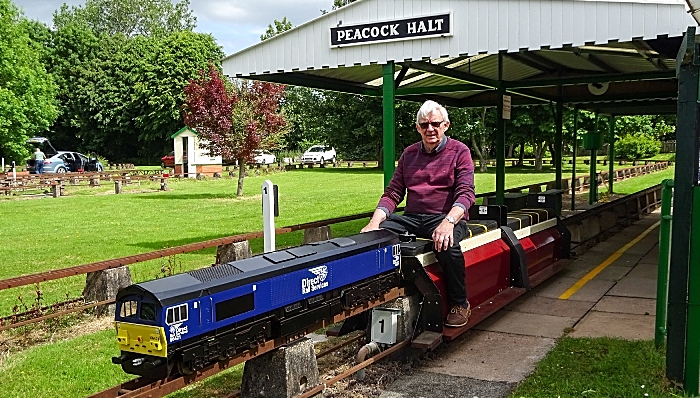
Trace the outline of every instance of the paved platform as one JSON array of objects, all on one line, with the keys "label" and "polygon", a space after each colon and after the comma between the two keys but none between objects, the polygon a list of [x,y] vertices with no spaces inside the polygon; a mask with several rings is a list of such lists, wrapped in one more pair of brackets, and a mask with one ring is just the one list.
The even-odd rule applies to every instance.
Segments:
[{"label": "paved platform", "polygon": [[[654,338],[655,306],[658,251],[658,223],[661,215],[657,212],[645,217],[579,256],[565,269],[479,324],[456,340],[440,346],[436,351],[434,357],[409,376],[405,376],[388,386],[381,394],[381,398],[453,397],[481,398],[508,397],[513,388],[533,371],[537,363],[555,346],[557,339],[567,333],[572,337],[609,337],[650,340]],[[626,250],[614,261],[567,299],[559,298],[579,280],[629,243],[650,229],[648,234]]]}]

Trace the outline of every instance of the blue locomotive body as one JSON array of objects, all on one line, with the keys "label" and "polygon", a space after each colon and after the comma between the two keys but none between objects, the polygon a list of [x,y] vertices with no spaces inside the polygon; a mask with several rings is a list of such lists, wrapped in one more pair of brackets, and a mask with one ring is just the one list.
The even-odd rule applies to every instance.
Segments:
[{"label": "blue locomotive body", "polygon": [[176,364],[182,374],[202,367],[218,358],[229,356],[251,345],[276,337],[291,335],[303,329],[311,321],[325,319],[358,302],[353,286],[383,274],[395,274],[381,289],[396,286],[399,280],[400,252],[399,241],[395,234],[385,231],[373,232],[311,244],[265,254],[242,260],[129,286],[118,293],[115,323],[121,355],[112,359],[128,373],[157,378],[167,376]]}]

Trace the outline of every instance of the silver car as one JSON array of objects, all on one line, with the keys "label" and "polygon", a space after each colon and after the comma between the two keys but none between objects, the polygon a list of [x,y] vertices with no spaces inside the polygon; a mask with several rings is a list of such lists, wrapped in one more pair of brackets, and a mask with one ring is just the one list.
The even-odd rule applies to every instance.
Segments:
[{"label": "silver car", "polygon": [[[95,171],[104,171],[104,166],[95,158],[89,158],[81,153],[69,151],[56,151],[48,139],[41,137],[34,137],[27,140],[27,143],[40,148],[45,153],[46,157],[44,161],[43,173],[61,173],[72,172]],[[27,170],[32,174],[36,174],[34,158],[27,160]]]}]

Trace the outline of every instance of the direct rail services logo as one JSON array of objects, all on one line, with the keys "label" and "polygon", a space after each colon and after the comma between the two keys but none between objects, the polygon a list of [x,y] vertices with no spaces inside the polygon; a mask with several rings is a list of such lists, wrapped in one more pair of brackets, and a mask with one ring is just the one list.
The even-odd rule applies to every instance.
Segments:
[{"label": "direct rail services logo", "polygon": [[182,327],[182,323],[177,323],[179,324],[170,325],[170,330],[169,328],[170,336],[170,340],[171,342],[181,340],[183,336],[184,335],[188,333],[188,329],[187,325],[183,326]]},{"label": "direct rail services logo", "polygon": [[328,274],[328,269],[326,265],[320,266],[309,269],[308,271],[317,276],[313,278],[302,278],[302,294],[307,294],[314,291],[328,287],[329,283],[325,280]]}]

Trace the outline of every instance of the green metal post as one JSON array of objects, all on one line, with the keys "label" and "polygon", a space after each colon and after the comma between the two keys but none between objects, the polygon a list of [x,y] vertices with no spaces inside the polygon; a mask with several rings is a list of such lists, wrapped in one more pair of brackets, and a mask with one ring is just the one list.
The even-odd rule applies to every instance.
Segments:
[{"label": "green metal post", "polygon": [[395,64],[390,60],[387,64],[382,66],[383,78],[383,153],[384,188],[388,186],[394,173],[395,167],[395,86],[394,80]]},{"label": "green metal post", "polygon": [[[597,202],[597,175],[596,171],[597,165],[597,149],[591,149],[590,162],[589,197],[589,204],[593,204]],[[599,115],[597,111],[595,114],[594,134],[598,134],[598,129]]]},{"label": "green metal post", "polygon": [[686,344],[686,355],[685,378],[684,388],[686,395],[696,397],[700,392],[700,232],[700,190],[700,186],[696,186],[692,188],[693,195],[693,209],[691,217],[691,233],[688,282],[688,298]]},{"label": "green metal post", "polygon": [[505,177],[505,121],[503,118],[503,97],[505,93],[505,86],[502,80],[503,70],[503,53],[498,53],[498,76],[497,99],[497,121],[496,144],[496,204],[500,205],[504,205]]},{"label": "green metal post", "polygon": [[574,111],[573,132],[572,136],[573,140],[573,151],[572,170],[571,191],[571,210],[576,210],[575,198],[577,185],[576,170],[577,141],[578,121],[578,106],[575,106]]},{"label": "green metal post", "polygon": [[555,165],[555,189],[562,189],[562,160],[563,138],[563,109],[564,111],[563,103],[561,99],[561,93],[562,89],[560,85],[559,90],[560,98],[556,105],[556,127],[554,147],[555,151],[553,161]]},{"label": "green metal post", "polygon": [[608,194],[613,194],[614,170],[615,148],[615,116],[611,114],[610,118],[609,135],[609,153],[608,160],[609,164],[608,183]]},{"label": "green metal post", "polygon": [[[671,256],[669,271],[667,321],[666,377],[675,382],[684,384],[686,356],[688,292],[689,259],[691,238],[691,218],[693,213],[693,187],[697,181],[697,142],[700,129],[700,120],[698,112],[698,104],[699,92],[698,88],[700,69],[697,63],[697,51],[695,41],[695,27],[689,27],[680,46],[676,67],[678,82],[678,100],[676,137],[677,143],[674,182],[673,208],[674,214],[682,214],[672,223]],[[700,230],[694,232],[700,235]]]},{"label": "green metal post", "polygon": [[673,179],[665,179],[662,183],[662,194],[661,217],[659,236],[659,251],[657,279],[655,343],[657,348],[662,345],[667,332],[666,327],[666,314],[668,302],[668,279],[670,256],[671,223],[672,221],[671,209],[673,190]]}]

